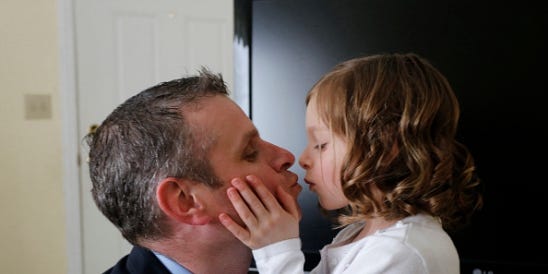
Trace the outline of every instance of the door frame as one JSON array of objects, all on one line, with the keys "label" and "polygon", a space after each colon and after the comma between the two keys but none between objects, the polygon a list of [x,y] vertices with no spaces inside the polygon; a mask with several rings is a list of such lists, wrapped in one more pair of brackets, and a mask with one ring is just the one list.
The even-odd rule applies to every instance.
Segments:
[{"label": "door frame", "polygon": [[78,126],[77,117],[78,117],[76,96],[77,92],[76,79],[75,41],[74,26],[74,0],[57,0],[57,22],[59,50],[59,86],[62,127],[62,177],[64,196],[66,231],[66,245],[67,273],[81,274],[83,270],[81,213],[80,196],[80,184],[79,175],[80,171],[79,158]]},{"label": "door frame", "polygon": [[[82,143],[78,136],[79,123],[77,79],[76,41],[75,26],[75,0],[56,0],[57,4],[58,53],[59,73],[59,84],[62,139],[62,179],[64,198],[66,229],[66,245],[67,273],[76,274],[82,274],[84,270],[83,235],[81,193],[81,186],[80,175],[82,171],[84,155],[80,155],[80,150]],[[232,97],[246,113],[250,112],[249,70],[243,68],[248,68],[249,56],[249,47],[239,46],[238,50],[233,50],[233,62],[237,62],[244,67],[235,69],[233,64],[233,89]]]}]

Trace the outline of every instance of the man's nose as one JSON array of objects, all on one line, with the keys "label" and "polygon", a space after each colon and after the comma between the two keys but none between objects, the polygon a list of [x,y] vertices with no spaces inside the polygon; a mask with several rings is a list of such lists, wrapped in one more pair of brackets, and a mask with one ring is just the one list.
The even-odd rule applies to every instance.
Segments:
[{"label": "man's nose", "polygon": [[273,144],[269,143],[273,150],[273,154],[272,165],[276,171],[280,172],[288,169],[294,164],[295,160],[295,156],[289,151],[283,148],[277,146]]}]

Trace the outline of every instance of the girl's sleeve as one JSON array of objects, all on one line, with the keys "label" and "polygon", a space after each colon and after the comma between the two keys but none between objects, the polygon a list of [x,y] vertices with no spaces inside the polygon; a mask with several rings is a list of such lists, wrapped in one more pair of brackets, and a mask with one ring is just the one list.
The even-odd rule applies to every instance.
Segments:
[{"label": "girl's sleeve", "polygon": [[294,238],[274,243],[252,251],[259,274],[278,274],[282,273],[287,274],[300,274],[304,273],[304,266],[305,258],[303,253],[301,250],[301,242],[300,238]]}]

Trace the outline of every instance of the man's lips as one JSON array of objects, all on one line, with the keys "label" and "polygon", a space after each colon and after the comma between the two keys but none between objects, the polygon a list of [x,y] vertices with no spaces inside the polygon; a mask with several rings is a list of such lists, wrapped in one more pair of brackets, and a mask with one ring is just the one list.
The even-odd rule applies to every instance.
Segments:
[{"label": "man's lips", "polygon": [[296,189],[298,194],[299,193],[302,191],[302,187],[298,182],[298,180],[295,180],[294,184],[289,187],[292,189]]},{"label": "man's lips", "polygon": [[289,189],[291,189],[295,191],[297,196],[302,190],[302,186],[298,183],[298,176],[296,174],[292,173],[293,176],[291,177],[294,177],[292,181],[294,182],[293,184],[289,186]]},{"label": "man's lips", "polygon": [[296,183],[295,184],[291,186],[292,191],[295,192],[294,196],[297,197],[298,197],[301,192],[303,189],[303,188],[300,184]]}]

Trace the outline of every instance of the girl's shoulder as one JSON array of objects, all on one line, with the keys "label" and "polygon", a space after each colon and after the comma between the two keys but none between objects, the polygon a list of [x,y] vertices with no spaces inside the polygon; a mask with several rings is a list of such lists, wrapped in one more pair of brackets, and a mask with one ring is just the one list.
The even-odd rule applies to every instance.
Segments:
[{"label": "girl's shoulder", "polygon": [[332,242],[333,244],[335,243],[346,242],[351,239],[354,238],[356,234],[360,233],[360,232],[364,226],[364,222],[362,221],[363,222],[358,222],[350,224],[341,229],[334,238]]}]

